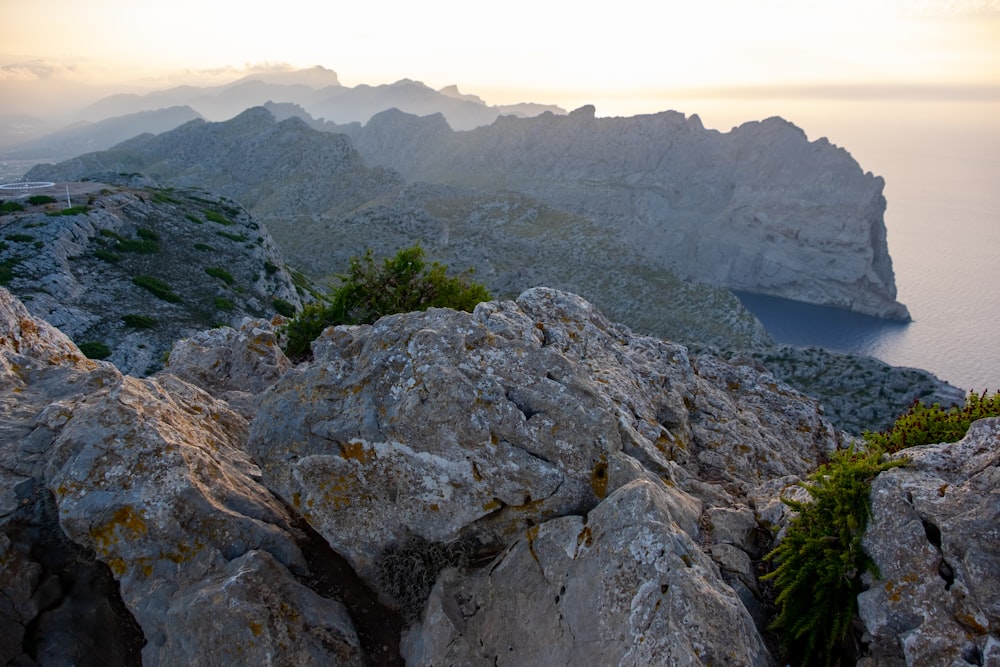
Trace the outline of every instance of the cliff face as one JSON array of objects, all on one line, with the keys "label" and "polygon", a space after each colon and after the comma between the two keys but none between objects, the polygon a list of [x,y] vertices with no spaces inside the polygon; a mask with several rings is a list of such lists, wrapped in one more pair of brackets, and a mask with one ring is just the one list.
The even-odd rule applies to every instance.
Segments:
[{"label": "cliff face", "polygon": [[747,123],[725,134],[704,129],[699,119],[672,112],[625,118],[595,118],[593,107],[583,107],[564,117],[546,113],[531,119],[501,118],[491,125],[466,132],[452,132],[441,116],[419,118],[391,110],[378,115],[362,128],[348,129],[357,149],[371,163],[394,168],[409,179],[524,192],[548,204],[589,217],[619,232],[649,263],[676,269],[683,276],[712,284],[847,309],[893,319],[908,319],[907,309],[895,301],[896,292],[883,219],[883,179],[864,173],[848,153],[822,139],[810,143],[802,131],[780,118]]},{"label": "cliff face", "polygon": [[[730,363],[616,326],[580,297],[547,289],[530,290],[514,301],[483,303],[472,314],[441,310],[385,317],[374,325],[328,329],[314,347],[315,361],[290,367],[266,319],[206,332],[178,344],[165,371],[145,380],[123,376],[109,364],[87,360],[69,340],[0,288],[0,592],[0,656],[5,661],[193,664],[210,656],[219,663],[332,664],[779,664],[763,637],[769,614],[757,565],[789,518],[781,495],[804,496],[796,483],[842,443],[816,403],[750,364]],[[1000,565],[990,542],[999,492],[989,478],[1000,456],[996,420],[980,422],[954,450],[934,446],[911,452],[915,465],[890,470],[874,481],[873,527],[865,542],[883,572],[862,597],[860,619],[872,640],[867,665],[992,664],[1000,655],[995,636]]]}]

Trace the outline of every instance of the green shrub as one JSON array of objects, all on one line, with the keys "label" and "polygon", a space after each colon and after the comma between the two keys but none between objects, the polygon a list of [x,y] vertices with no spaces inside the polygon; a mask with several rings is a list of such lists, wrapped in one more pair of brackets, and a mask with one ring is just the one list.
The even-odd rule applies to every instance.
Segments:
[{"label": "green shrub", "polygon": [[771,627],[780,632],[783,646],[794,664],[831,666],[856,612],[856,597],[863,589],[861,574],[874,570],[874,565],[861,546],[870,513],[870,483],[881,471],[900,465],[903,461],[882,461],[882,450],[876,448],[860,453],[849,450],[837,452],[830,463],[820,467],[804,486],[812,498],[812,502],[783,501],[800,514],[789,524],[784,540],[765,559],[777,562],[777,567],[762,579],[773,580],[779,594],[775,600],[780,612]]},{"label": "green shrub", "polygon": [[147,228],[139,227],[136,233],[138,237],[145,240],[154,241],[159,241],[160,237],[158,233],[151,229]]},{"label": "green shrub", "polygon": [[79,344],[78,347],[82,353],[90,359],[99,360],[105,359],[111,354],[111,350],[105,343],[96,341],[90,341]]},{"label": "green shrub", "polygon": [[94,255],[97,258],[110,263],[115,263],[120,261],[121,257],[115,253],[111,251],[102,248],[98,248],[100,249],[95,250]]},{"label": "green shrub", "polygon": [[57,216],[66,216],[77,215],[85,213],[89,210],[89,206],[73,206],[59,211],[49,212],[45,215],[54,217]]},{"label": "green shrub", "polygon": [[57,199],[51,196],[47,195],[35,195],[28,197],[26,201],[31,205],[35,206],[53,203],[57,203]]},{"label": "green shrub", "polygon": [[269,261],[265,261],[265,266],[264,264],[265,271],[267,275],[272,275],[279,271],[279,266]]},{"label": "green shrub", "polygon": [[121,318],[125,325],[134,329],[147,329],[155,327],[157,323],[155,319],[149,316],[138,314],[126,314]]},{"label": "green shrub", "polygon": [[962,408],[943,409],[937,404],[927,407],[918,401],[884,433],[866,432],[867,448],[863,453],[845,449],[836,453],[831,462],[819,468],[805,485],[812,501],[804,503],[782,499],[799,514],[790,522],[784,540],[765,558],[778,565],[764,579],[773,581],[778,593],[776,600],[779,613],[772,627],[781,633],[783,646],[794,663],[805,665],[832,665],[837,659],[840,645],[848,632],[857,608],[856,597],[863,589],[861,575],[867,571],[879,575],[861,545],[870,515],[870,486],[875,477],[884,470],[905,464],[905,459],[888,460],[886,456],[912,446],[959,441],[964,436],[972,422],[980,418],[1000,416],[1000,393],[990,395],[971,393]]},{"label": "green shrub", "polygon": [[282,316],[290,318],[295,316],[296,310],[294,305],[286,300],[278,298],[273,298],[272,304],[276,312]]},{"label": "green shrub", "polygon": [[880,447],[887,452],[893,453],[908,447],[946,442],[956,442],[964,436],[972,422],[983,418],[1000,416],[1000,392],[989,395],[984,391],[981,395],[971,391],[963,407],[953,406],[946,410],[936,403],[928,407],[919,400],[913,403],[907,413],[899,417],[889,430],[877,433],[865,432],[864,437],[871,445]]},{"label": "green shrub", "polygon": [[159,246],[157,242],[153,240],[143,239],[123,239],[114,246],[114,249],[120,252],[128,252],[140,254],[156,254],[159,250]]},{"label": "green shrub", "polygon": [[226,298],[222,297],[215,297],[214,302],[216,309],[222,311],[227,312],[231,312],[235,307],[232,301]]},{"label": "green shrub", "polygon": [[307,305],[287,326],[288,342],[286,353],[293,358],[308,356],[311,342],[329,325],[372,323],[383,316],[395,313],[425,310],[431,307],[443,307],[471,311],[477,303],[488,300],[490,296],[485,286],[470,281],[471,271],[455,277],[446,276],[447,267],[436,262],[428,266],[425,262],[422,248],[416,246],[399,251],[394,257],[384,259],[380,265],[376,263],[369,249],[363,257],[351,257],[348,275],[340,276],[342,284],[321,303]]},{"label": "green shrub", "polygon": [[194,247],[196,250],[207,251],[213,251],[215,247],[199,242],[194,243]]},{"label": "green shrub", "polygon": [[0,262],[0,285],[8,285],[13,280],[14,274],[14,269],[21,260],[20,258],[10,258]]},{"label": "green shrub", "polygon": [[148,290],[160,299],[173,303],[179,303],[182,299],[171,290],[170,286],[164,282],[154,277],[143,275],[132,278],[133,284]]},{"label": "green shrub", "polygon": [[185,217],[190,221],[197,224],[203,224],[204,222],[203,220],[192,214],[185,214]]},{"label": "green shrub", "polygon": [[219,213],[215,211],[209,210],[205,210],[204,213],[206,219],[212,222],[216,222],[216,223],[229,226],[234,224],[233,222],[225,217]]},{"label": "green shrub", "polygon": [[0,214],[8,214],[10,213],[24,211],[24,207],[21,203],[14,201],[5,201],[0,204]]},{"label": "green shrub", "polygon": [[232,285],[234,281],[233,277],[229,272],[222,268],[218,267],[206,267],[205,273],[213,277],[220,279],[228,285]]},{"label": "green shrub", "polygon": [[22,242],[26,243],[34,241],[36,239],[32,236],[27,234],[17,233],[13,233],[11,234],[7,234],[5,238],[10,241],[17,242]]},{"label": "green shrub", "polygon": [[10,245],[3,241],[0,241],[0,252],[6,251],[9,246]]},{"label": "green shrub", "polygon": [[160,203],[165,203],[180,204],[181,202],[167,194],[164,191],[160,190],[153,193],[152,197],[153,201]]},{"label": "green shrub", "polygon": [[241,242],[249,240],[248,237],[243,234],[238,234],[230,233],[223,231],[216,231],[216,234],[220,236],[237,242]]}]

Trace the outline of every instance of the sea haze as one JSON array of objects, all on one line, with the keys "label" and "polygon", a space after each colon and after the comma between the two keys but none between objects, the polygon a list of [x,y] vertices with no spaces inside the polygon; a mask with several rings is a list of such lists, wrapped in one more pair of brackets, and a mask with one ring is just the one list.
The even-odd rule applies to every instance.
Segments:
[{"label": "sea haze", "polygon": [[914,321],[905,326],[828,308],[819,308],[751,295],[740,295],[778,341],[801,345],[816,345],[874,356],[893,365],[924,368],[964,390],[1000,390],[1000,102],[968,102],[870,101],[834,101],[817,108],[794,104],[782,115],[804,129],[812,140],[826,135],[833,143],[848,149],[866,171],[870,171],[886,179],[888,243],[894,266],[899,300],[908,306]]}]

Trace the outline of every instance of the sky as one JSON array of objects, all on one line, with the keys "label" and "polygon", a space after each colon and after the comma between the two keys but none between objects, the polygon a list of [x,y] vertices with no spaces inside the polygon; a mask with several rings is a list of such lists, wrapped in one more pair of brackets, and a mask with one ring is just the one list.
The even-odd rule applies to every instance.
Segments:
[{"label": "sky", "polygon": [[454,83],[494,104],[534,100],[574,108],[579,103],[596,103],[600,115],[643,113],[663,109],[664,100],[688,97],[907,96],[1000,97],[1000,0],[658,0],[618,0],[597,4],[551,0],[506,0],[489,4],[452,0],[339,2],[194,0],[0,0],[0,113],[89,102],[111,90],[148,90],[188,83],[201,85],[226,83],[257,69],[324,66],[337,72],[343,85],[382,84],[410,77],[437,89]]}]

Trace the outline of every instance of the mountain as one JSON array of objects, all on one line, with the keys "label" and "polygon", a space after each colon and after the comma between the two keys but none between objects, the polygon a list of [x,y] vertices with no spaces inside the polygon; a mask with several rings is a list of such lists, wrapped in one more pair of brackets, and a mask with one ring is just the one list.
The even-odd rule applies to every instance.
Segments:
[{"label": "mountain", "polygon": [[190,106],[205,118],[215,121],[227,120],[251,107],[264,105],[269,102],[294,104],[302,107],[313,117],[337,123],[366,122],[375,114],[387,109],[394,108],[421,115],[441,112],[455,130],[465,130],[491,123],[502,115],[536,115],[543,112],[566,113],[557,106],[531,103],[491,106],[476,96],[459,94],[457,87],[450,87],[437,91],[420,82],[406,79],[390,84],[343,86],[333,70],[318,67],[304,70],[255,73],[224,85],[203,87],[183,86],[142,94],[119,94],[102,99],[81,111],[78,115],[81,120],[89,121],[173,106]]},{"label": "mountain", "polygon": [[[193,664],[372,665],[782,665],[788,661],[775,646],[767,553],[786,536],[795,513],[783,498],[809,502],[800,481],[850,442],[835,431],[816,402],[760,369],[633,333],[575,295],[540,287],[511,300],[484,302],[472,314],[442,309],[388,316],[371,325],[329,328],[316,344],[314,361],[292,366],[277,347],[277,330],[265,319],[203,332],[175,344],[166,368],[148,379],[124,376],[111,364],[88,360],[69,339],[0,287],[0,597],[0,660],[7,664]],[[873,560],[843,647],[833,647],[839,662],[910,666],[996,663],[1000,560],[995,541],[1000,419],[976,422],[960,442],[912,448],[898,455],[900,464],[873,477],[868,526],[849,526]]]},{"label": "mountain", "polygon": [[6,148],[0,154],[0,160],[41,161],[63,160],[85,153],[104,150],[133,137],[147,133],[156,134],[173,129],[191,120],[202,117],[188,106],[176,106],[109,118],[93,123],[82,122],[35,139],[21,142]]},{"label": "mountain", "polygon": [[779,118],[747,123],[725,133],[705,129],[698,118],[672,112],[626,118],[595,118],[593,107],[583,107],[564,117],[546,113],[533,118],[502,117],[489,126],[455,133],[440,115],[420,117],[394,110],[382,112],[362,127],[344,128],[368,163],[394,169],[409,180],[523,193],[556,208],[587,217],[617,234],[649,264],[707,284],[847,309],[889,319],[910,319],[906,308],[896,301],[895,280],[886,242],[884,180],[862,170],[850,154],[822,139],[810,142],[799,128]]},{"label": "mountain", "polygon": [[154,187],[139,180],[106,175],[104,181],[72,184],[73,208],[66,208],[62,187],[53,190],[58,200],[41,190],[30,190],[33,199],[14,200],[23,210],[6,207],[1,217],[5,237],[0,242],[0,283],[17,295],[33,313],[53,323],[92,355],[112,361],[123,372],[143,376],[160,368],[174,341],[217,324],[238,324],[246,317],[270,317],[280,310],[291,316],[301,301],[280,252],[268,233],[236,202],[204,191]]}]

